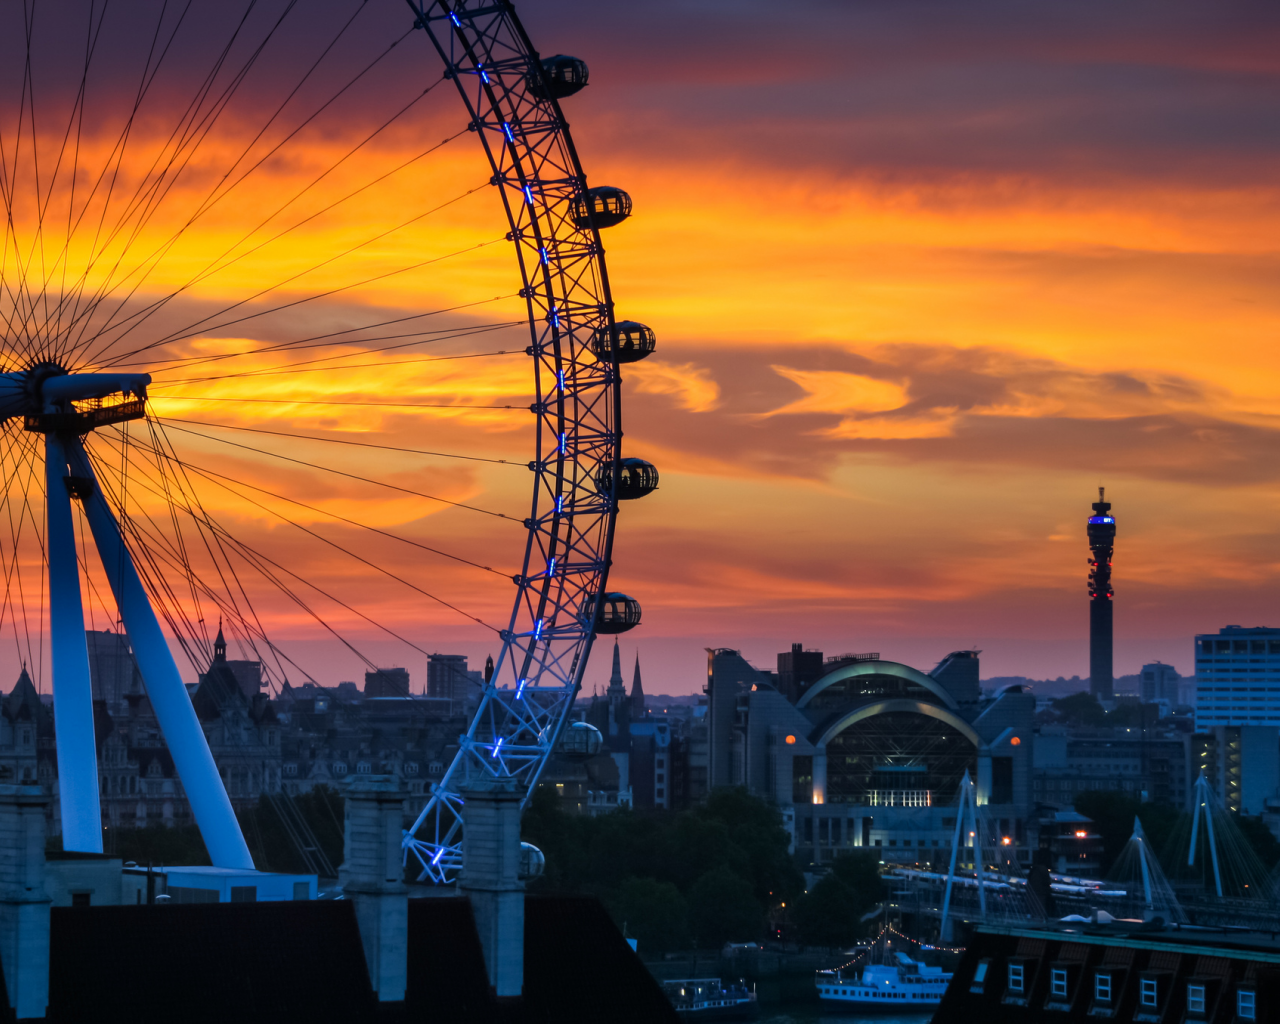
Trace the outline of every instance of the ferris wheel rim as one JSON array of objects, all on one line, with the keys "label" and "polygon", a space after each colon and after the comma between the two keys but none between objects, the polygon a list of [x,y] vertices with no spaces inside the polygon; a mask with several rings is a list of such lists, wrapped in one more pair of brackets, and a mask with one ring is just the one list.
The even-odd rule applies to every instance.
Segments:
[{"label": "ferris wheel rim", "polygon": [[[518,626],[533,593],[537,598],[536,620],[540,625],[554,586],[555,554],[544,573],[532,572],[542,537],[557,538],[564,528],[571,532],[581,512],[561,507],[566,490],[563,460],[569,447],[577,448],[584,421],[564,411],[565,369],[574,354],[571,329],[569,360],[564,359],[554,280],[562,237],[550,208],[537,215],[543,190],[527,170],[544,156],[530,140],[559,143],[571,169],[573,205],[588,191],[586,177],[556,95],[545,89],[532,108],[551,118],[536,135],[519,120],[520,104],[510,102],[511,82],[523,82],[531,94],[542,73],[540,58],[511,4],[406,0],[416,17],[415,26],[427,32],[472,119],[470,127],[479,134],[510,227],[529,315],[537,401],[533,409],[541,421],[548,415],[537,309],[539,297],[553,328],[555,374],[561,396],[557,419],[560,461],[549,521],[539,520],[545,429],[536,431],[535,478],[522,572],[493,678],[520,653],[524,659],[514,699],[519,701],[521,689],[540,690],[547,665],[534,657],[538,638],[522,648]],[[467,776],[477,760],[476,750],[488,751],[488,760],[498,760],[505,736],[491,727],[486,742],[477,742],[491,703],[501,699],[492,682],[486,679],[486,689],[457,754],[403,840],[405,864],[413,856],[421,870],[419,881],[446,882],[463,866],[460,844],[462,788],[455,776]],[[573,649],[572,665],[559,684],[562,699],[533,744],[519,751],[526,759],[520,773],[527,802],[567,722],[594,641],[599,606],[607,588],[617,514],[616,473],[610,473],[611,483],[599,507],[583,511],[596,519],[597,549],[586,593],[594,596],[559,629],[558,642]],[[599,325],[617,345],[613,303],[599,225],[589,217],[591,274],[596,282]],[[600,385],[607,397],[610,430],[596,443],[605,449],[599,462],[616,467],[620,459],[621,421],[621,376],[615,363],[606,366]],[[532,229],[541,271],[530,274],[524,241]],[[497,62],[490,57],[504,28],[508,37],[502,41],[518,55]],[[434,835],[421,836],[434,814]],[[513,192],[526,201],[513,208]],[[492,776],[505,775],[501,761]],[[507,62],[518,62],[513,76]]]}]

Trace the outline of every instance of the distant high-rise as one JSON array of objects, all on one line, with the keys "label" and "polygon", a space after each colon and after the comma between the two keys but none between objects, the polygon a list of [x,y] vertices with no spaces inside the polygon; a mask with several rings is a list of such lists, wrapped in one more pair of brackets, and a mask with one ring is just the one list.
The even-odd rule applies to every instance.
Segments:
[{"label": "distant high-rise", "polygon": [[365,674],[364,693],[366,697],[406,697],[410,695],[408,671],[400,666],[391,668],[379,668]]},{"label": "distant high-rise", "polygon": [[1087,533],[1091,552],[1088,586],[1090,601],[1090,691],[1100,702],[1113,700],[1113,590],[1111,582],[1112,561],[1116,531],[1115,518],[1110,514],[1111,504],[1105,501],[1104,487],[1099,487],[1099,500],[1092,505],[1093,515],[1088,518]]}]

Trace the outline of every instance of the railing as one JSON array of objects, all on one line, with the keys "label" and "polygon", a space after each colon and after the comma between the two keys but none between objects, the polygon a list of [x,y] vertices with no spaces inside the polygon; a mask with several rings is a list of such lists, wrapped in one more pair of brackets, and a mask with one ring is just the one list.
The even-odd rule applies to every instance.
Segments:
[{"label": "railing", "polygon": [[865,805],[870,806],[897,807],[932,807],[931,790],[871,790],[866,793]]}]

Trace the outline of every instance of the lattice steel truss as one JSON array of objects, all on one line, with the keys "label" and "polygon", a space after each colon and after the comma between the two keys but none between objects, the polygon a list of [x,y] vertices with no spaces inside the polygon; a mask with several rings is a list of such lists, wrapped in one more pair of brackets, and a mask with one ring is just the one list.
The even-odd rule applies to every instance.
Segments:
[{"label": "lattice steel truss", "polygon": [[522,574],[514,578],[518,593],[495,670],[458,753],[404,840],[405,860],[421,866],[421,879],[444,882],[461,867],[461,788],[478,773],[515,778],[530,793],[563,728],[590,652],[600,596],[606,589],[616,511],[613,486],[603,495],[595,484],[598,470],[619,460],[621,382],[615,361],[598,359],[591,348],[598,331],[612,332],[614,316],[598,229],[575,226],[573,204],[586,190],[586,180],[557,101],[543,85],[541,61],[508,2],[418,3],[408,0],[417,23],[437,50],[466,105],[485,152],[509,222],[528,308],[537,399],[530,409],[537,419],[533,498]]}]

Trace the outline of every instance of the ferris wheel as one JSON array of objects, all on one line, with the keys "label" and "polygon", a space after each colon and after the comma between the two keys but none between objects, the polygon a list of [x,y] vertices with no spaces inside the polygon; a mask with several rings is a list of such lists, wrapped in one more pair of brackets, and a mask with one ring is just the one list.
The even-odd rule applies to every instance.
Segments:
[{"label": "ferris wheel", "polygon": [[591,730],[565,727],[595,637],[638,625],[640,603],[607,587],[618,503],[652,493],[659,479],[652,464],[621,455],[621,366],[653,352],[653,330],[615,316],[600,233],[630,216],[631,198],[618,187],[589,187],[559,105],[588,82],[583,60],[537,54],[509,3],[256,0],[146,4],[24,2],[0,12],[0,192],[7,214],[0,265],[0,419],[2,430],[0,665],[20,662],[53,689],[64,847],[99,852],[103,842],[85,625],[127,630],[149,698],[215,866],[253,866],[181,676],[208,669],[218,622],[278,687],[310,677],[305,648],[273,637],[280,627],[326,638],[374,666],[360,639],[375,633],[426,653],[408,635],[419,621],[456,622],[493,638],[500,651],[465,736],[404,840],[406,865],[425,880],[446,881],[461,867],[461,788],[478,775],[511,778],[530,792],[556,745],[594,749]]}]

